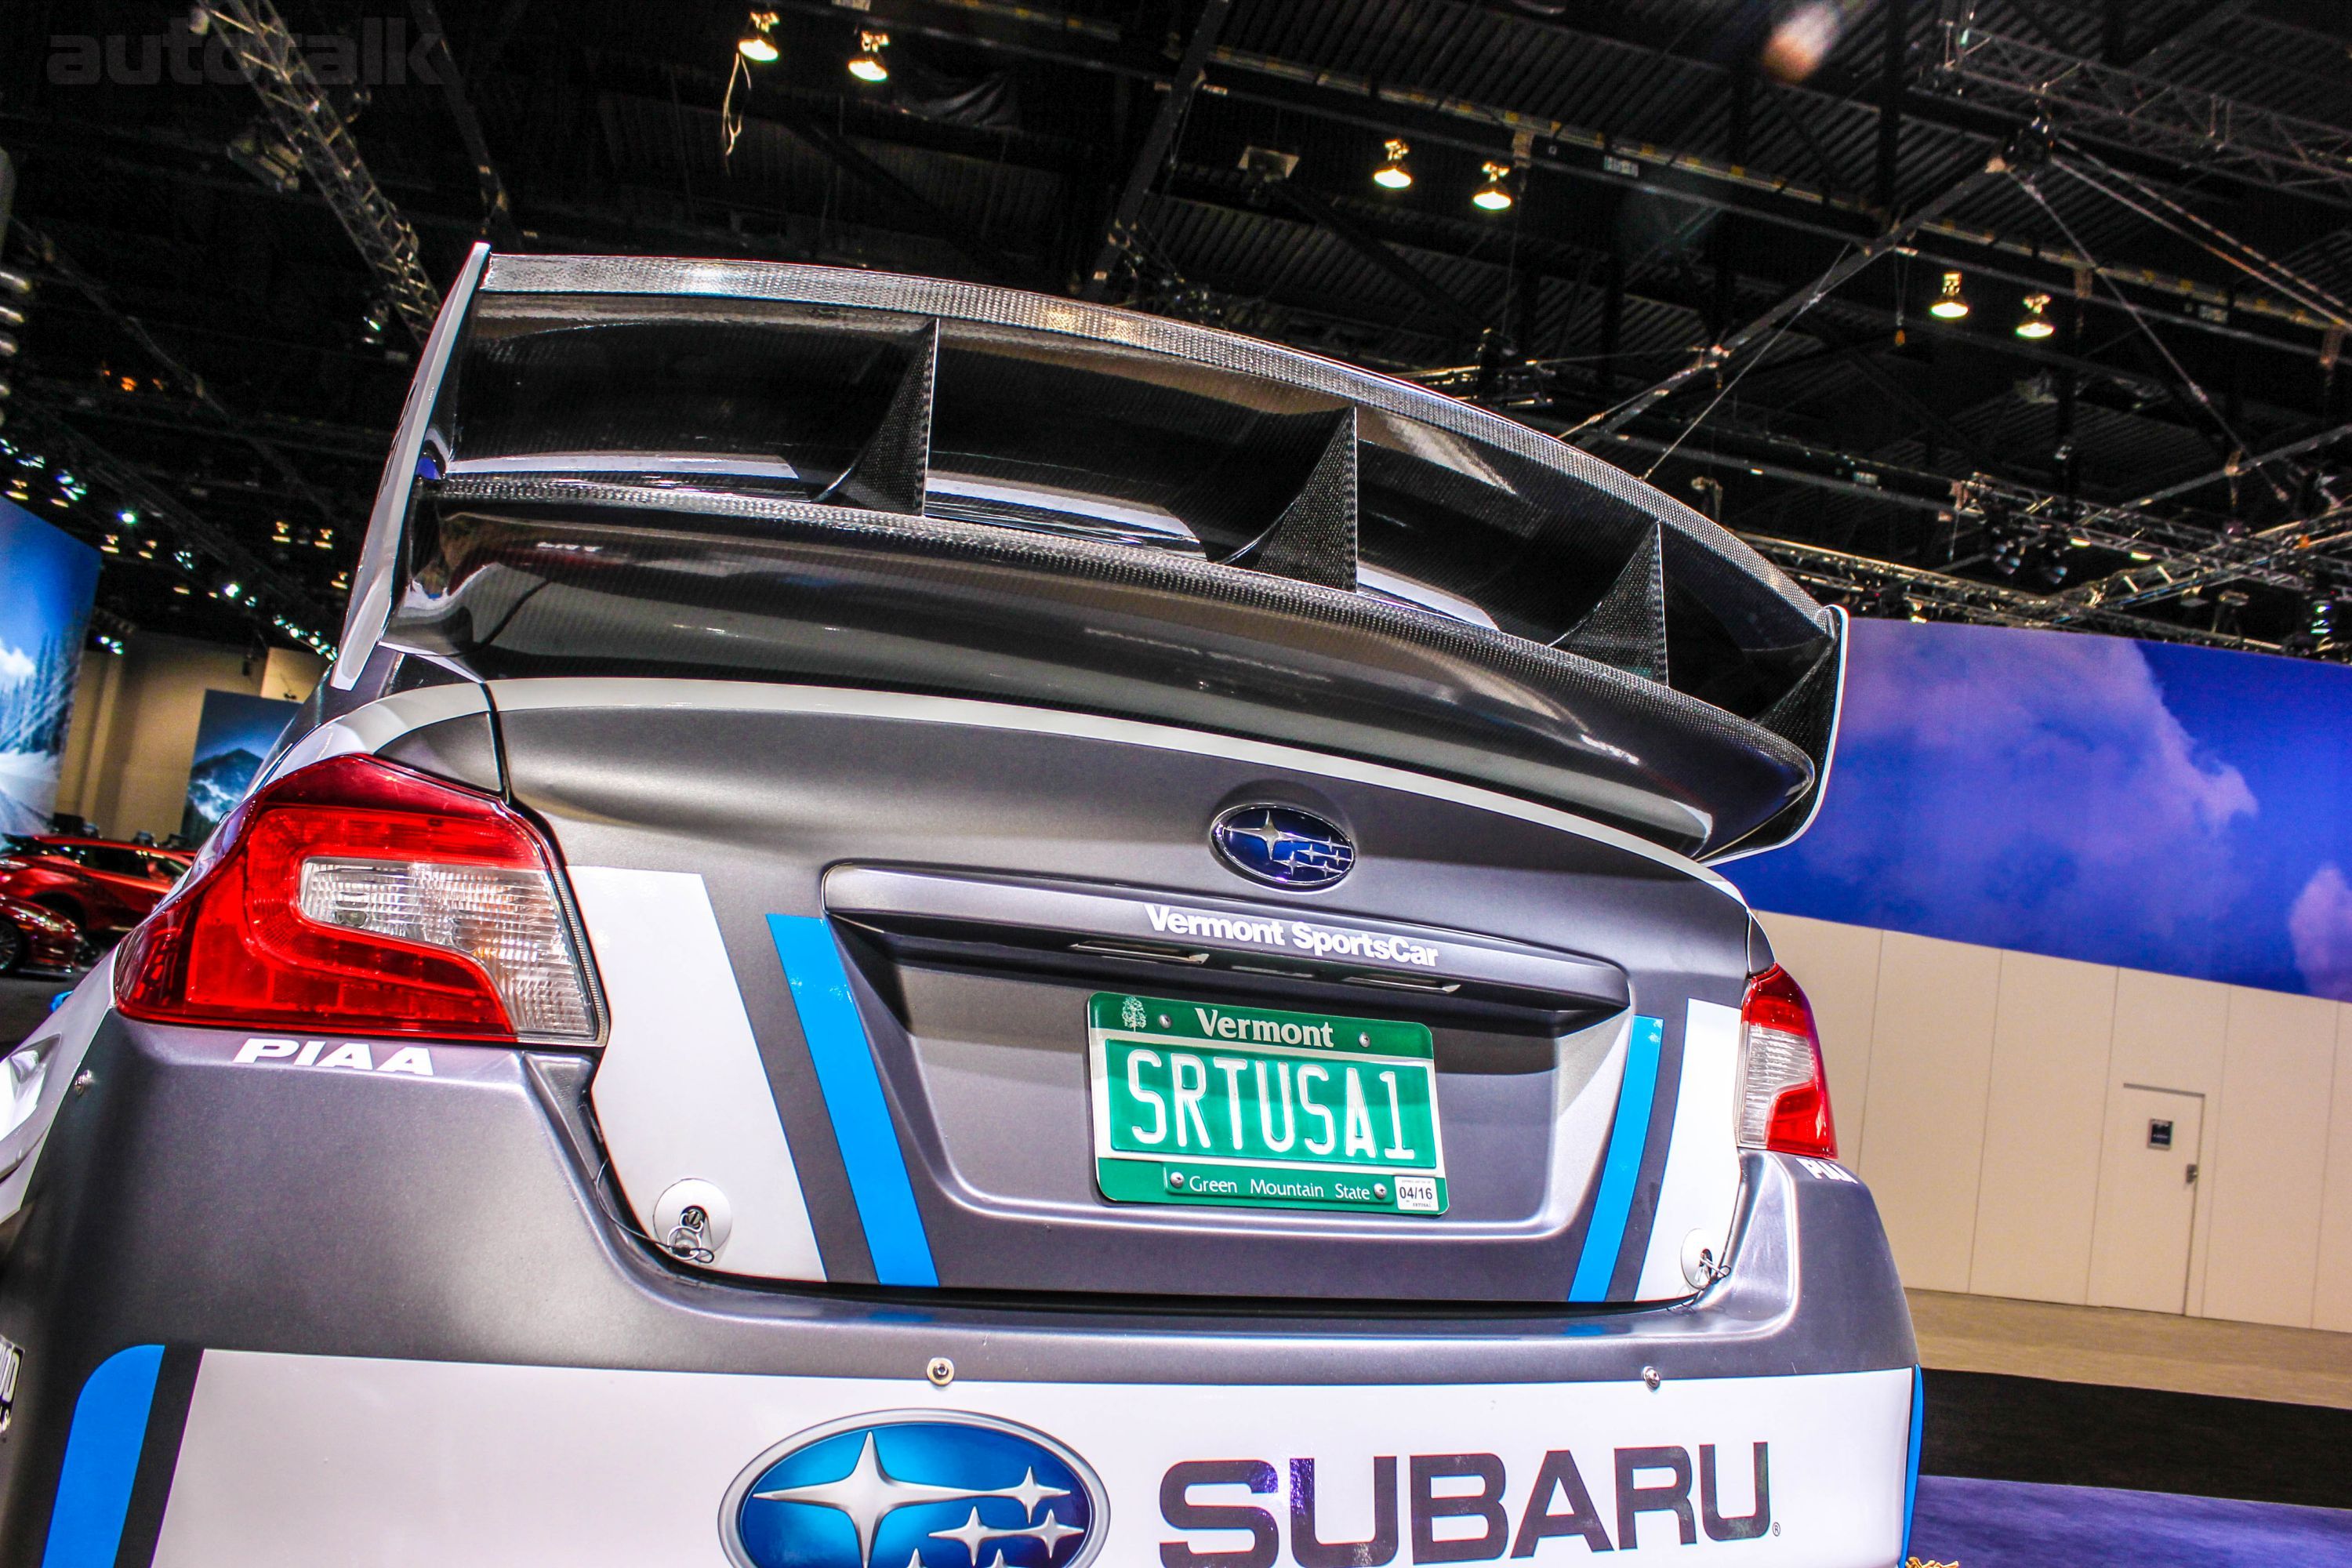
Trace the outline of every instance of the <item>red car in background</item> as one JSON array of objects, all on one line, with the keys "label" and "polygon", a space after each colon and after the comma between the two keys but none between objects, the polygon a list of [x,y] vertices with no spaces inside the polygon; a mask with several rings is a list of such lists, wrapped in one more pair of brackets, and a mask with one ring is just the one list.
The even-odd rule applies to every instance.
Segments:
[{"label": "red car in background", "polygon": [[0,976],[26,969],[67,970],[80,963],[82,938],[79,929],[70,920],[36,905],[0,896]]},{"label": "red car in background", "polygon": [[0,838],[0,896],[32,904],[74,922],[93,942],[109,943],[142,920],[192,863],[192,854],[89,837],[45,835]]}]

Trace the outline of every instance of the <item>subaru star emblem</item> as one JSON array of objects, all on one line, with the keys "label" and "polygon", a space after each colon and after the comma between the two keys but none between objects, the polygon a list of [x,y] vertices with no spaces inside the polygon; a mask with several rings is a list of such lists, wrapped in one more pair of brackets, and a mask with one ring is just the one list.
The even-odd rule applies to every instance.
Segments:
[{"label": "subaru star emblem", "polygon": [[1319,889],[1335,883],[1348,873],[1356,856],[1353,845],[1341,829],[1320,816],[1291,807],[1256,805],[1234,808],[1219,816],[1210,833],[1215,848],[1232,868],[1257,880],[1296,889]]},{"label": "subaru star emblem", "polygon": [[733,1483],[721,1508],[721,1537],[736,1568],[1081,1568],[1097,1556],[1108,1522],[1108,1502],[1100,1481],[1079,1456],[1041,1433],[1003,1420],[973,1414],[908,1411],[848,1418],[803,1432],[762,1454]]}]

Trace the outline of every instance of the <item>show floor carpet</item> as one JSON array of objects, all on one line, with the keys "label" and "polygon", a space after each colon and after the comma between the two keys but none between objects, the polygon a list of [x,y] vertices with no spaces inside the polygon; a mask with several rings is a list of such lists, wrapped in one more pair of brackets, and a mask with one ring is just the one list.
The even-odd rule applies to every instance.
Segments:
[{"label": "show floor carpet", "polygon": [[[1920,1333],[1927,1363],[1921,1479],[1911,1552],[1920,1562],[1991,1568],[2352,1568],[2352,1410],[2322,1404],[2236,1397],[1940,1368],[1928,1332]],[[2286,1346],[2284,1360],[2320,1356],[2311,1372],[2341,1374],[2323,1353],[2345,1343],[2343,1335],[2307,1336]],[[2182,1380],[2251,1379],[2179,1360],[2170,1370]],[[2291,1366],[2246,1368],[2262,1385],[2294,1386]],[[2064,1361],[2064,1356],[2032,1357],[2034,1365]]]},{"label": "show floor carpet", "polygon": [[4,1051],[24,1039],[37,1024],[47,1016],[52,999],[58,992],[71,989],[79,978],[79,973],[68,975],[20,975],[0,976],[0,1051]]},{"label": "show floor carpet", "polygon": [[1959,1568],[2322,1568],[2352,1563],[2352,1511],[2140,1491],[1925,1476],[1920,1480],[1911,1551],[1921,1561],[1957,1563]]}]

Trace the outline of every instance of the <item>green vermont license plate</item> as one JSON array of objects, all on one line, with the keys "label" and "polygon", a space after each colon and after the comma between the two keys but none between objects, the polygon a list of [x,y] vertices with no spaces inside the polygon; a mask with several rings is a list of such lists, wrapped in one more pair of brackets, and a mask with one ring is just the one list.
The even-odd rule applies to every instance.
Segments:
[{"label": "green vermont license plate", "polygon": [[1432,1032],[1418,1024],[1203,1004],[1101,992],[1089,1004],[1089,1060],[1098,1188],[1109,1200],[1440,1215],[1449,1204],[1437,1115]]}]

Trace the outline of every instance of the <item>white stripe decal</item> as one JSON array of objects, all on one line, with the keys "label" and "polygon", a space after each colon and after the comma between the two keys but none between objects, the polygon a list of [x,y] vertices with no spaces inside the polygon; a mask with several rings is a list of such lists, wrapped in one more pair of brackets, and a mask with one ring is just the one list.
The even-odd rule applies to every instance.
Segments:
[{"label": "white stripe decal", "polygon": [[690,873],[574,866],[569,874],[605,994],[611,1022],[591,1093],[614,1169],[639,1226],[651,1231],[653,1210],[665,1191],[683,1179],[709,1182],[727,1195],[732,1228],[718,1261],[729,1273],[792,1279],[825,1278],[794,1163],[702,878]]},{"label": "white stripe decal", "polygon": [[1706,866],[1617,828],[1497,792],[1397,768],[1270,742],[1076,711],[971,700],[851,689],[682,679],[562,677],[495,681],[489,687],[501,711],[574,709],[667,709],[718,711],[840,714],[1070,736],[1239,761],[1304,773],[1339,778],[1448,801],[1557,829],[1632,853],[1703,882],[1747,908],[1739,889]]},{"label": "white stripe decal", "polygon": [[1703,1231],[1717,1262],[1723,1258],[1734,1214],[1740,1177],[1735,1100],[1740,1028],[1738,1010],[1713,1003],[1691,1001],[1685,1024],[1679,1092],[1656,1213],[1636,1293],[1638,1300],[1654,1300],[1689,1296],[1695,1289],[1683,1272],[1682,1251],[1686,1236]]}]

